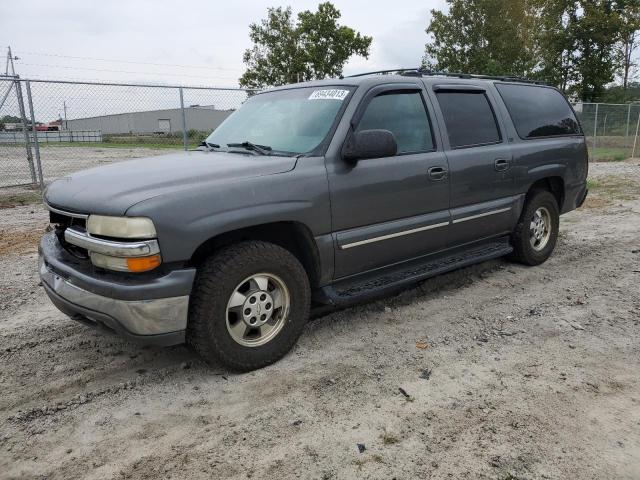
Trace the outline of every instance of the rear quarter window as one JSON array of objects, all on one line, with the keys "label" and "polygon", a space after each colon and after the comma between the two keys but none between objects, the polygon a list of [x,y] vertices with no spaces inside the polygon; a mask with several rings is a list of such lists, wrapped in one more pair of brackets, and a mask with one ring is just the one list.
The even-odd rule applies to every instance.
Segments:
[{"label": "rear quarter window", "polygon": [[540,86],[505,84],[496,84],[497,89],[505,104],[519,136],[524,139],[548,137],[578,135],[582,134],[579,124],[567,101],[560,92],[552,88]]}]

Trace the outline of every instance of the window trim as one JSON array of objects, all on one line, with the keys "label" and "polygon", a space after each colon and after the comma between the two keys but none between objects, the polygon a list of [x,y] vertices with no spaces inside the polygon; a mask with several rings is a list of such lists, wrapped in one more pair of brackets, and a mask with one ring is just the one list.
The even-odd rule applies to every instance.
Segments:
[{"label": "window trim", "polygon": [[[502,130],[499,123],[494,106],[485,89],[474,89],[469,88],[465,89],[443,89],[439,91],[433,89],[442,115],[444,127],[446,131],[450,149],[453,150],[459,150],[487,146],[496,145],[504,143],[504,139],[502,134]],[[480,95],[484,96],[488,104],[493,117],[498,135],[498,139],[497,141],[457,146],[452,146],[449,134],[449,130],[444,113],[439,101],[438,96],[440,94],[449,94],[452,93],[457,93],[473,95]]]},{"label": "window trim", "polygon": [[[578,137],[584,137],[585,135],[579,119],[574,109],[561,91],[555,87],[546,85],[525,84],[510,82],[494,82],[494,85],[508,114],[517,136],[520,140],[527,141],[531,141],[547,139]],[[529,87],[533,87],[550,89],[556,91],[566,103],[574,117],[579,129],[579,133],[565,134],[538,136],[534,137],[529,136],[525,137],[521,136],[516,125],[516,123],[504,97],[503,96],[498,87],[500,85],[511,85]]]},{"label": "window trim", "polygon": [[[377,97],[384,95],[403,94],[418,93],[426,115],[432,142],[432,148],[428,150],[422,150],[402,152],[398,152],[394,157],[409,155],[413,155],[427,153],[432,153],[438,151],[438,145],[434,130],[433,122],[428,107],[423,89],[417,84],[410,84],[386,84],[374,86],[366,92],[356,109],[350,121],[350,128],[343,144],[343,151],[351,135],[353,135],[372,100]],[[384,157],[388,159],[393,157]]]}]

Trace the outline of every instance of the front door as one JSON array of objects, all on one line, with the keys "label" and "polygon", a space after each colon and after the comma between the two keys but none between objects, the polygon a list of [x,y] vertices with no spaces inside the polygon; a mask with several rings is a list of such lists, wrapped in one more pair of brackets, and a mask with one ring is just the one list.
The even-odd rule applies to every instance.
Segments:
[{"label": "front door", "polygon": [[430,253],[445,246],[449,222],[449,180],[447,159],[437,140],[438,130],[433,118],[433,111],[421,84],[413,83],[390,84],[374,87],[364,95],[351,121],[350,131],[377,129],[389,130],[394,134],[398,147],[398,153],[392,157],[361,160],[354,164],[346,162],[337,154],[332,158],[327,157],[327,164],[335,248],[335,279],[374,269]]}]

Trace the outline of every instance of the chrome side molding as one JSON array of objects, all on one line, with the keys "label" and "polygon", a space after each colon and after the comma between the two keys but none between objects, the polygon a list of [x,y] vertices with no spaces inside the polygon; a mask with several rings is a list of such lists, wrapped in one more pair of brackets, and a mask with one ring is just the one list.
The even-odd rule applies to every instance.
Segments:
[{"label": "chrome side molding", "polygon": [[506,212],[512,210],[512,207],[508,207],[500,209],[486,212],[470,216],[458,218],[453,220],[452,223],[453,224],[459,223],[483,217],[492,215]]},{"label": "chrome side molding", "polygon": [[407,235],[446,226],[476,219],[492,215],[506,212],[512,210],[512,207],[507,207],[499,209],[459,218],[449,221],[406,230],[391,234],[375,237],[342,245],[339,248],[343,250],[359,246]]},{"label": "chrome side molding", "polygon": [[449,221],[416,228],[395,233],[372,238],[354,242],[340,246],[342,250],[346,249],[375,242],[381,241],[420,232],[445,226],[449,225]]}]

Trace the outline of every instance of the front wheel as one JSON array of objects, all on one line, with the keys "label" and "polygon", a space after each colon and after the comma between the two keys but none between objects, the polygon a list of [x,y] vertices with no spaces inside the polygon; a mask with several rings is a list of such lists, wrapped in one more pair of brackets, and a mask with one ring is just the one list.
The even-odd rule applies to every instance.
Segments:
[{"label": "front wheel", "polygon": [[558,236],[559,224],[559,209],[555,196],[546,190],[536,190],[529,195],[524,206],[522,214],[512,236],[512,244],[514,248],[512,258],[518,262],[533,266],[538,265],[547,260],[554,250]]},{"label": "front wheel", "polygon": [[208,258],[199,268],[192,295],[187,336],[188,343],[208,362],[220,362],[234,370],[247,371],[263,367],[272,363],[284,356],[293,346],[301,334],[309,316],[310,290],[307,274],[298,260],[288,251],[274,244],[257,241],[250,241],[233,245]]}]

